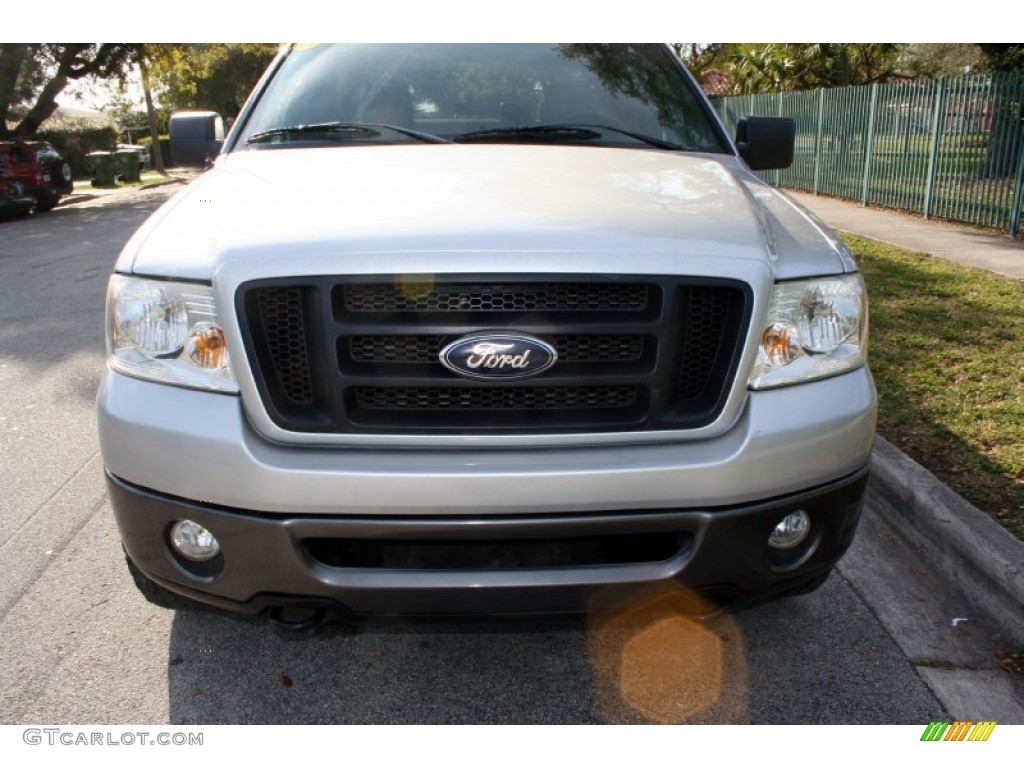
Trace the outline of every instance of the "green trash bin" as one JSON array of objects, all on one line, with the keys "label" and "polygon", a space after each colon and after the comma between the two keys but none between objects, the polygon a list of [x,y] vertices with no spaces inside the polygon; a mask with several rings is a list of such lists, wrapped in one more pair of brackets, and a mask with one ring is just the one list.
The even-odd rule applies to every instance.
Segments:
[{"label": "green trash bin", "polygon": [[93,169],[94,175],[92,182],[93,186],[100,187],[111,187],[115,185],[115,171],[113,157],[113,153],[102,151],[88,153],[87,157]]},{"label": "green trash bin", "polygon": [[116,170],[116,176],[121,180],[127,183],[140,181],[139,164],[139,153],[135,150],[118,150],[114,155],[114,163]]}]

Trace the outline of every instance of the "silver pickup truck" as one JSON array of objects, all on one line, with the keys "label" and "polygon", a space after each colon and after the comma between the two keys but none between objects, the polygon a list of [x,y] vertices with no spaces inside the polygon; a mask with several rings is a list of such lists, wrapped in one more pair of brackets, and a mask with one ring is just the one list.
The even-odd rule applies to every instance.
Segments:
[{"label": "silver pickup truck", "polygon": [[848,251],[825,227],[751,171],[789,165],[794,151],[794,123],[780,118],[743,118],[732,139],[670,48],[642,45],[303,45],[283,49],[236,120],[213,167],[156,212],[123,249],[110,282],[107,315],[109,366],[98,396],[100,436],[110,495],[132,575],[147,599],[168,607],[210,606],[269,617],[289,628],[352,615],[585,611],[652,585],[686,588],[720,605],[743,604],[815,588],[851,543],[862,503],[875,427],[876,395],[866,363],[867,307],[863,282]]}]

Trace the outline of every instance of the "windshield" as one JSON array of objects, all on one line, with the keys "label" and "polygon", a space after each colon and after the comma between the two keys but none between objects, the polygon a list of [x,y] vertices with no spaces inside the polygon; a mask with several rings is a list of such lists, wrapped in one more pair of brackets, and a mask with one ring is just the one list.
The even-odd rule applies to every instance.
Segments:
[{"label": "windshield", "polygon": [[[554,142],[685,149],[718,152],[726,151],[719,134],[671,55],[658,45],[540,45],[386,45],[299,46],[290,52],[250,115],[236,144],[257,149],[298,144],[385,141],[392,143],[417,141],[412,131],[430,137],[472,142]],[[407,133],[385,130],[356,132],[352,126],[391,126],[406,129]],[[566,125],[591,127],[574,133],[549,127]],[[335,126],[329,130],[309,130],[317,126]]]}]

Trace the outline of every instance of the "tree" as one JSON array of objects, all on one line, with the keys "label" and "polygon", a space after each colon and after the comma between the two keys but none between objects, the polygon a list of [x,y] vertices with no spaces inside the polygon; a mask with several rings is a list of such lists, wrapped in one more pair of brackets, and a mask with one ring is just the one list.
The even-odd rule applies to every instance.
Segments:
[{"label": "tree", "polygon": [[855,43],[851,44],[819,43],[800,44],[782,43],[753,44],[747,43],[726,43],[706,44],[684,43],[673,46],[705,89],[712,87],[715,96],[730,93],[759,93],[866,84],[885,81],[903,74],[900,69],[900,53],[906,45],[885,43]]},{"label": "tree", "polygon": [[[31,135],[37,132],[42,123],[58,108],[57,97],[70,82],[89,77],[107,78],[122,75],[127,67],[137,59],[141,50],[141,43],[50,43],[25,44],[0,44],[0,138]],[[8,122],[18,110],[24,110],[13,128]]]},{"label": "tree", "polygon": [[163,158],[157,114],[154,104],[149,66],[147,59],[147,51],[143,50],[138,61],[142,86],[151,141],[150,150],[150,156],[154,169],[161,174],[166,175]]},{"label": "tree", "polygon": [[166,44],[145,46],[154,90],[162,104],[173,109],[204,109],[218,112],[227,118],[236,116],[261,75],[278,51],[278,44],[246,43],[242,44]]},{"label": "tree", "polygon": [[684,61],[688,70],[695,78],[706,94],[710,96],[724,96],[733,92],[734,80],[726,70],[728,66],[728,53],[735,44],[725,43],[672,43],[672,47],[679,58]]},{"label": "tree", "polygon": [[933,78],[962,75],[969,73],[978,67],[983,57],[978,45],[969,43],[915,43],[906,45],[899,55],[899,63],[901,70],[911,77]]},{"label": "tree", "polygon": [[713,69],[720,69],[724,66],[728,51],[736,44],[726,43],[675,43],[670,44],[677,56],[685,62],[689,71],[700,82],[707,71]]},{"label": "tree", "polygon": [[897,44],[876,43],[835,44],[831,43],[793,44],[772,43],[760,45],[738,44],[729,55],[732,74],[741,93],[771,92],[868,84],[885,81],[900,74],[898,67],[901,46]]},{"label": "tree", "polygon": [[986,43],[977,45],[984,56],[985,68],[991,71],[1019,71],[1024,70],[1024,43]]}]

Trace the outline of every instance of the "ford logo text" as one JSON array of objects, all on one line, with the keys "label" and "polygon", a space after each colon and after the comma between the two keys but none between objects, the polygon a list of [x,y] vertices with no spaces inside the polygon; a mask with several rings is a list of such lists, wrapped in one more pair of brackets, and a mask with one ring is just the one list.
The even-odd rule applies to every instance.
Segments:
[{"label": "ford logo text", "polygon": [[463,377],[480,380],[501,381],[517,380],[535,376],[550,368],[557,360],[557,352],[552,346],[541,340],[527,335],[494,333],[490,334],[480,334],[464,337],[444,347],[439,354],[440,362],[451,371]]}]

